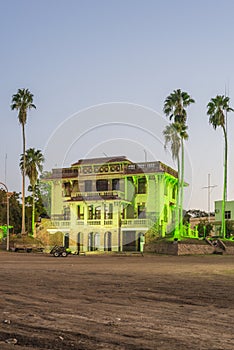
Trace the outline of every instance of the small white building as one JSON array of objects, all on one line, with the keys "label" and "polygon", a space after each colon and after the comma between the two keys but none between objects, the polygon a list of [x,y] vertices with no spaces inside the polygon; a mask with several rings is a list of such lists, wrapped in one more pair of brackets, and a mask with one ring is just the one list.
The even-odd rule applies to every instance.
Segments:
[{"label": "small white building", "polygon": [[[221,229],[222,215],[222,200],[218,200],[220,201],[215,201],[215,232],[217,235],[219,234]],[[234,224],[234,200],[230,201],[226,201],[225,208],[225,220],[228,220],[229,222]]]}]

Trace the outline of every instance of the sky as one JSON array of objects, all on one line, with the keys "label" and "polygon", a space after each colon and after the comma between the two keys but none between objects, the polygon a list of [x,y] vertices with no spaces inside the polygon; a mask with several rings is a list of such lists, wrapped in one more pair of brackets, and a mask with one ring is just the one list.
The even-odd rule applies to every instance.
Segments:
[{"label": "sky", "polygon": [[[189,139],[186,143],[185,178],[189,185],[186,189],[185,208],[207,210],[208,206],[208,174],[210,174],[211,194],[211,210],[214,201],[222,199],[224,141],[221,129],[215,130],[209,125],[206,106],[210,99],[218,94],[227,94],[234,107],[234,48],[233,44],[234,24],[233,20],[234,0],[121,0],[0,0],[0,43],[1,47],[0,70],[0,119],[1,123],[0,182],[6,183],[9,191],[21,192],[21,176],[18,165],[22,147],[22,132],[17,117],[17,112],[10,109],[12,95],[20,88],[28,88],[33,94],[37,109],[29,112],[26,127],[26,146],[42,150],[46,158],[44,169],[48,171],[55,167],[69,166],[80,158],[125,155],[133,161],[158,160],[176,168],[169,151],[165,151],[162,131],[169,122],[163,114],[163,105],[166,97],[175,89],[186,91],[197,101],[188,108],[188,127]],[[234,113],[229,113],[228,118],[229,155],[228,160],[228,200],[234,199],[234,142],[232,136],[234,128]]]}]

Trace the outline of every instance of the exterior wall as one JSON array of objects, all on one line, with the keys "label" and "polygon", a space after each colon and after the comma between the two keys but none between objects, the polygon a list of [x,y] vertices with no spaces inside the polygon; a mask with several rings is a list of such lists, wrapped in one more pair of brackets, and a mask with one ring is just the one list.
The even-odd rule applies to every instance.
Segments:
[{"label": "exterior wall", "polygon": [[[215,221],[221,221],[222,219],[222,201],[215,201]],[[233,220],[234,220],[234,201],[226,201],[225,208],[226,213],[228,211],[232,212],[231,213],[231,215],[230,219]]]},{"label": "exterior wall", "polygon": [[[221,200],[219,201],[215,201],[215,223],[214,221],[215,229],[215,233],[216,235],[220,235],[221,230],[222,214],[222,202]],[[229,216],[225,219],[228,221],[232,224],[234,225],[234,201],[226,201],[225,208],[225,213],[230,212],[230,218]]]},{"label": "exterior wall", "polygon": [[214,252],[214,248],[208,245],[190,244],[184,244],[180,243],[176,244],[170,243],[154,243],[156,244],[152,244],[146,245],[145,250],[147,252],[155,253],[159,254],[176,255],[192,255],[197,254],[201,255],[206,254],[213,254]]},{"label": "exterior wall", "polygon": [[[157,221],[161,237],[172,229],[173,219],[173,211],[176,201],[175,187],[177,182],[176,172],[159,162],[142,163],[141,167],[126,160],[119,162],[100,164],[93,159],[89,163],[74,165],[70,168],[53,170],[52,177],[48,180],[52,183],[51,212],[51,227],[47,230],[53,235],[56,231],[63,232],[65,242],[73,250],[109,250],[119,251],[131,249],[139,250],[140,235],[145,234]],[[110,248],[107,243],[108,239],[111,244]]]}]

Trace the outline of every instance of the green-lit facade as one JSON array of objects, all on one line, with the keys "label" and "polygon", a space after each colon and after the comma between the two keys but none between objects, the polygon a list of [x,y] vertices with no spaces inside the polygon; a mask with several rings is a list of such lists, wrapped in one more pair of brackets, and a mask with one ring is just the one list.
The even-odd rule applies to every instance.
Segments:
[{"label": "green-lit facade", "polygon": [[163,237],[168,233],[172,231],[175,223],[175,208],[177,193],[177,172],[159,161],[153,162],[133,163],[124,157],[84,159],[72,164],[70,168],[53,169],[51,175],[45,180],[51,183],[51,222],[47,230],[51,235],[59,231],[63,233],[65,245],[75,251],[140,251],[140,244],[141,238],[152,226]]}]

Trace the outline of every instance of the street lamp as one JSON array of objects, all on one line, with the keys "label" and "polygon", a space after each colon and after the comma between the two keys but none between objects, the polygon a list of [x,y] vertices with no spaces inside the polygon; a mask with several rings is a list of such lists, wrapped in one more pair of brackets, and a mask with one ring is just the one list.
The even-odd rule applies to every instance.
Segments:
[{"label": "street lamp", "polygon": [[6,248],[8,252],[9,250],[9,194],[8,189],[6,185],[4,183],[0,182],[0,186],[3,186],[6,192],[6,196],[7,212],[7,246]]}]

